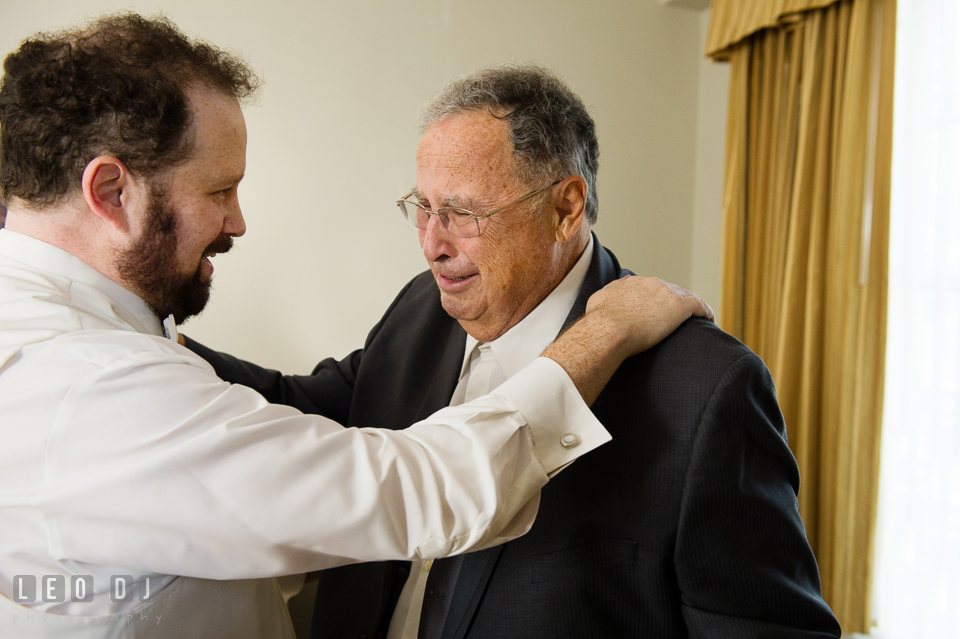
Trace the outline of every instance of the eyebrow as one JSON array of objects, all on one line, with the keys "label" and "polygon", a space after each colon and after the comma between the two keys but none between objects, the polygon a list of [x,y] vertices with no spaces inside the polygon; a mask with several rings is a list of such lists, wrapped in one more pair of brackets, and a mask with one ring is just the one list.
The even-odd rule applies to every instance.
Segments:
[{"label": "eyebrow", "polygon": [[[473,212],[484,209],[484,205],[477,200],[470,198],[462,199],[459,195],[455,195],[445,199],[439,203],[439,208],[456,208],[466,210]],[[425,201],[429,203],[429,200],[421,195],[415,186],[411,191],[411,196],[422,202]]]},{"label": "eyebrow", "polygon": [[246,174],[240,174],[238,177],[230,176],[224,178],[220,180],[215,180],[213,183],[215,187],[219,186],[223,188],[228,188],[238,184],[242,181]]}]

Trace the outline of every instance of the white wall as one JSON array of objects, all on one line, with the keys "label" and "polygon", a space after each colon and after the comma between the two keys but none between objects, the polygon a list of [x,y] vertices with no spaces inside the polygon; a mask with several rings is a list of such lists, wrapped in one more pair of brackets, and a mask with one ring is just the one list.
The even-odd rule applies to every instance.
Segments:
[{"label": "white wall", "polygon": [[415,183],[416,109],[448,80],[477,67],[506,60],[536,60],[556,70],[582,97],[598,123],[601,150],[599,235],[628,268],[694,286],[713,303],[719,236],[713,227],[719,208],[723,118],[697,104],[726,104],[725,85],[703,70],[703,17],[696,11],[660,6],[657,0],[526,0],[438,0],[327,2],[243,0],[0,0],[0,51],[9,52],[30,33],[71,24],[107,10],[132,9],[148,14],[161,10],[187,32],[243,54],[266,82],[260,104],[246,109],[249,138],[247,176],[239,191],[249,230],[230,255],[216,257],[215,293],[210,308],[184,331],[210,345],[288,372],[307,372],[322,355],[342,356],[358,346],[402,285],[425,267],[413,230],[404,223],[392,203]]},{"label": "white wall", "polygon": [[[725,151],[730,69],[727,63],[715,63],[703,57],[699,63],[696,156],[690,287],[710,303],[720,318],[722,311],[720,304],[721,211],[723,192],[723,171]],[[702,11],[700,17],[700,36],[701,48],[706,41],[710,12]]]}]

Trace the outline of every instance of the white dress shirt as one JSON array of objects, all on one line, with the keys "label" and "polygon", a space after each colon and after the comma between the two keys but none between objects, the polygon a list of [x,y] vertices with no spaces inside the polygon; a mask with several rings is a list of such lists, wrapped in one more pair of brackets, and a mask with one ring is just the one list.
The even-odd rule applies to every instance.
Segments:
[{"label": "white dress shirt", "polygon": [[[557,287],[532,311],[497,339],[482,344],[468,333],[459,381],[449,404],[455,406],[473,398],[476,392],[490,392],[535,360],[555,340],[574,304],[587,272],[593,253],[593,237],[579,259]],[[427,581],[433,560],[414,561],[391,620],[387,639],[417,639],[420,615]],[[495,365],[490,371],[484,370],[481,391],[473,391],[476,381],[472,378],[475,373],[481,344],[492,352]],[[564,434],[569,445],[578,441],[578,435],[572,432]],[[539,501],[539,494],[526,506],[535,512]]]},{"label": "white dress shirt", "polygon": [[[541,357],[494,392],[466,405],[445,409],[406,430],[346,429],[329,420],[270,403],[248,388],[222,382],[205,361],[162,335],[161,323],[142,300],[64,250],[8,230],[0,230],[0,593],[13,600],[13,577],[26,575],[93,575],[96,588],[93,602],[27,603],[29,609],[67,615],[97,616],[137,609],[138,602],[111,602],[108,591],[110,575],[131,575],[141,584],[149,576],[152,589],[179,581],[176,575],[213,580],[257,579],[316,570],[358,561],[437,557],[504,542],[528,530],[534,517],[516,517],[553,472],[609,439],[559,364]],[[202,581],[191,590],[207,594],[206,602],[216,607],[218,581]],[[565,433],[576,433],[583,444],[570,450],[560,443]]]}]

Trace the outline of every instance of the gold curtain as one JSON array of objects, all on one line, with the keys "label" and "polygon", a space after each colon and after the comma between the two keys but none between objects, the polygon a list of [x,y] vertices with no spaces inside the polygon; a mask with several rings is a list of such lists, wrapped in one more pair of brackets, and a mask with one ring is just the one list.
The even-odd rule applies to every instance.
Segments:
[{"label": "gold curtain", "polygon": [[774,375],[791,445],[801,469],[800,510],[819,563],[824,595],[847,632],[868,632],[878,477],[886,324],[886,301],[896,0],[714,0],[707,53],[732,64],[723,211],[721,319],[724,327],[763,357]]}]

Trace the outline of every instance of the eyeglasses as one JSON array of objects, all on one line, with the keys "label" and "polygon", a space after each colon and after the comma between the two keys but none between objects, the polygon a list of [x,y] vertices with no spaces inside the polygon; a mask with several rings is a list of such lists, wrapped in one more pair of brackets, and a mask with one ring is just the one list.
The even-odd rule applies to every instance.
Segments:
[{"label": "eyeglasses", "polygon": [[487,213],[480,215],[465,209],[453,207],[442,207],[435,211],[428,209],[418,202],[410,199],[413,191],[396,202],[404,217],[416,227],[421,230],[426,230],[431,215],[437,216],[445,230],[458,237],[469,238],[480,236],[484,227],[480,223],[488,218],[530,198],[548,189],[562,181],[562,179],[535,190],[507,204]]}]

